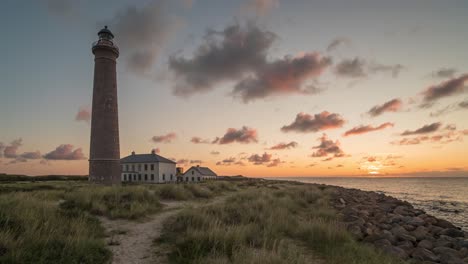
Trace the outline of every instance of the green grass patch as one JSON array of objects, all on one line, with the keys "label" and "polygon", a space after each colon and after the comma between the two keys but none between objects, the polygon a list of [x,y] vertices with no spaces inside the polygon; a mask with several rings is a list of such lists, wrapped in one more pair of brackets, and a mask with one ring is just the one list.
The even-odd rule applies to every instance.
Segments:
[{"label": "green grass patch", "polygon": [[320,188],[310,185],[264,182],[242,182],[239,187],[248,189],[225,199],[225,202],[198,208],[186,209],[168,222],[165,226],[162,242],[172,246],[173,250],[169,255],[170,263],[313,263],[317,256],[327,263],[360,263],[391,264],[400,262],[373,249],[356,242],[340,223],[336,220],[336,212],[328,206],[330,191],[326,188]]}]

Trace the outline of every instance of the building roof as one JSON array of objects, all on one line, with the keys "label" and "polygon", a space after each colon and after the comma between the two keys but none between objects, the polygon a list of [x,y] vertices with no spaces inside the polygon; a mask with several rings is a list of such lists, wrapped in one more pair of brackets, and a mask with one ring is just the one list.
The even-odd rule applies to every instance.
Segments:
[{"label": "building roof", "polygon": [[192,169],[193,169],[199,172],[201,175],[206,176],[217,176],[217,174],[207,167],[193,166],[186,172],[186,173]]},{"label": "building roof", "polygon": [[164,163],[170,163],[175,164],[177,163],[169,159],[163,157],[154,153],[148,154],[134,154],[134,152],[130,155],[121,159],[121,163],[153,163],[157,162]]}]

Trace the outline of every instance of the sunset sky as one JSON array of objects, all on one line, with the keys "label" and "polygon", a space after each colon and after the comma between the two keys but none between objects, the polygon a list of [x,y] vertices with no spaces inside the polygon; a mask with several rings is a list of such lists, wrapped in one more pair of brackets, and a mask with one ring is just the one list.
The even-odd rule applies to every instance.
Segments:
[{"label": "sunset sky", "polygon": [[176,160],[185,169],[198,164],[210,167],[220,175],[275,176],[352,176],[363,175],[468,176],[468,2],[460,0],[380,1],[241,0],[237,1],[202,0],[147,0],[83,1],[61,0],[17,1],[2,1],[0,16],[2,62],[0,66],[0,172],[34,175],[53,174],[88,174],[90,123],[94,62],[90,44],[97,39],[96,33],[106,24],[113,33],[120,52],[117,65],[121,156],[125,157],[132,152],[146,153],[156,148],[162,156]]}]

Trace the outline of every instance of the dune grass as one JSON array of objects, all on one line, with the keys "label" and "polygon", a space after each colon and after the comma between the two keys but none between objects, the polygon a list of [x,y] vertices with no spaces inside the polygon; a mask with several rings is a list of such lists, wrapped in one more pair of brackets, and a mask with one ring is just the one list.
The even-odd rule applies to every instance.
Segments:
[{"label": "dune grass", "polygon": [[96,219],[81,211],[71,211],[58,208],[56,202],[37,199],[31,192],[11,193],[5,195],[0,195],[0,263],[107,263],[112,255],[105,245],[103,238],[103,230]]},{"label": "dune grass", "polygon": [[187,209],[165,224],[164,236],[159,243],[166,243],[172,246],[173,250],[170,254],[170,263],[357,263],[369,263],[390,264],[399,262],[364,245],[357,243],[337,220],[335,211],[328,206],[329,189],[307,185],[281,183],[248,182],[241,185],[250,187],[229,198],[225,202],[194,209]]}]

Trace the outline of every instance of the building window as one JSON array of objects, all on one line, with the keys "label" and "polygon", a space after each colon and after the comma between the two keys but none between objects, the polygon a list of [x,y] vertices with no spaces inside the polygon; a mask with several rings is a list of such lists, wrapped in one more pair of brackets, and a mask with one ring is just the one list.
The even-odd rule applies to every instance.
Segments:
[{"label": "building window", "polygon": [[126,169],[126,171],[129,171],[129,165],[127,165],[129,164],[125,165]]},{"label": "building window", "polygon": [[151,164],[150,166],[152,171],[154,171],[154,164]]},{"label": "building window", "polygon": [[170,174],[170,179],[172,182],[173,178],[173,174]]},{"label": "building window", "polygon": [[132,164],[132,171],[135,171],[135,166],[136,165]]},{"label": "building window", "polygon": [[192,175],[194,175],[194,171],[192,170],[191,174],[192,172]]},{"label": "building window", "polygon": [[133,175],[133,180],[136,181],[136,174]]},{"label": "building window", "polygon": [[165,181],[165,174],[162,175],[162,180]]},{"label": "building window", "polygon": [[144,169],[145,171],[148,170],[148,165],[146,164],[144,164]]},{"label": "building window", "polygon": [[197,180],[200,181],[200,177],[197,177]]},{"label": "building window", "polygon": [[141,164],[138,164],[138,171],[141,171]]},{"label": "building window", "polygon": [[123,175],[123,180],[126,181],[126,174]]},{"label": "building window", "polygon": [[124,171],[124,167],[125,166],[121,165],[121,171]]},{"label": "building window", "polygon": [[141,181],[141,174],[138,174],[138,180]]},{"label": "building window", "polygon": [[192,177],[192,183],[194,181],[194,177]]},{"label": "building window", "polygon": [[151,181],[154,181],[154,174],[151,174]]},{"label": "building window", "polygon": [[147,174],[145,174],[144,179],[146,182],[147,180]]},{"label": "building window", "polygon": [[188,182],[189,178],[187,176],[186,181],[187,182]]}]

